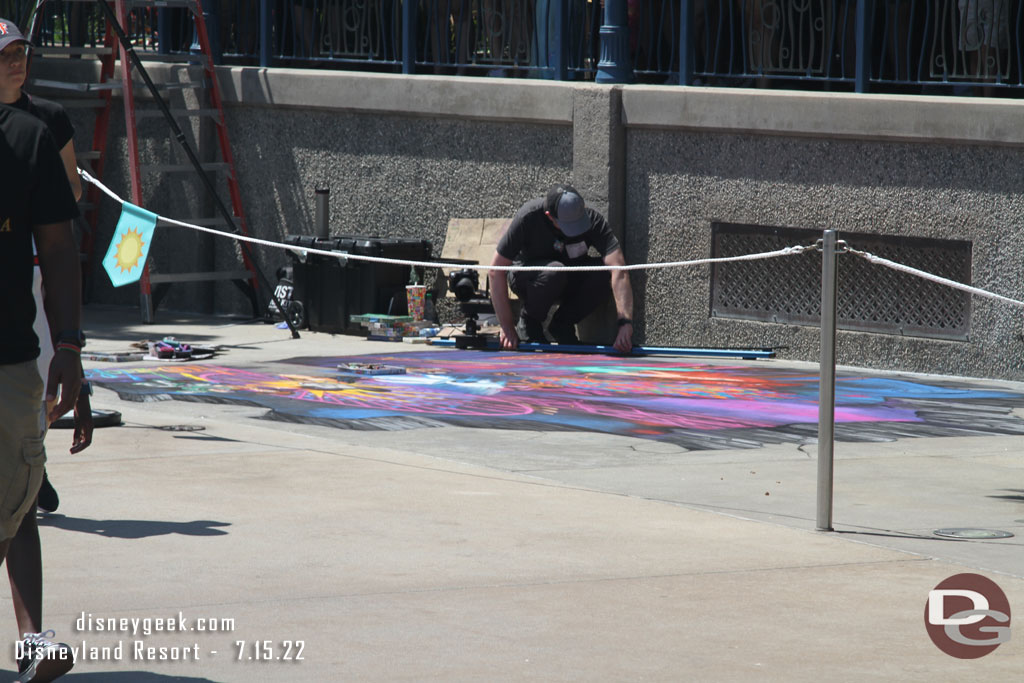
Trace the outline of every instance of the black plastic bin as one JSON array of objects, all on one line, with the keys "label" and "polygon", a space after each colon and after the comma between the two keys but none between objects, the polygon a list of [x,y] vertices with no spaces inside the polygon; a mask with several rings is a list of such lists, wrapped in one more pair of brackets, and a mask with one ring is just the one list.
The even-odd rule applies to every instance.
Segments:
[{"label": "black plastic bin", "polygon": [[[370,313],[407,315],[405,286],[410,282],[410,266],[341,259],[311,254],[303,260],[300,254],[291,252],[295,277],[293,299],[303,302],[310,330],[333,333],[366,334],[366,329],[350,321],[351,316]],[[306,248],[413,261],[428,261],[432,248],[429,241],[423,240],[342,235],[323,238],[306,235],[288,235],[285,240],[287,244]],[[423,269],[418,267],[419,281],[423,283]]]}]

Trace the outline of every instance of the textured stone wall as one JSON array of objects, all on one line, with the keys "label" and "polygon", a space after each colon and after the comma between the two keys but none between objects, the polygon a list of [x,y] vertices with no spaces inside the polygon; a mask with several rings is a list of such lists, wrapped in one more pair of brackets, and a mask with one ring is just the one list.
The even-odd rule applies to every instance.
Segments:
[{"label": "textured stone wall", "polygon": [[[710,257],[712,221],[973,241],[973,285],[1019,299],[1024,298],[1024,252],[1018,247],[1024,234],[1024,202],[1021,179],[1024,149],[1006,147],[817,139],[710,132],[684,132],[640,129],[629,132],[627,196],[627,247],[631,261],[661,262]],[[840,330],[838,337],[838,360],[846,364],[941,373],[1021,378],[1023,372],[1021,308],[978,297],[973,298],[970,341],[946,341]],[[815,361],[819,342],[818,328],[710,318],[710,266],[650,271],[637,279],[643,294],[642,326],[647,343],[671,345],[726,345],[785,346],[784,356]]]},{"label": "textured stone wall", "polygon": [[[330,233],[364,236],[427,239],[439,255],[450,217],[510,216],[524,199],[540,194],[547,185],[570,174],[571,146],[563,126],[446,120],[338,112],[259,109],[231,109],[229,126],[251,132],[234,143],[239,176],[246,179],[243,198],[254,228],[262,238],[282,242],[287,234],[314,234],[314,195],[317,188],[330,188]],[[271,272],[289,259],[284,252],[260,248],[262,260]]]}]

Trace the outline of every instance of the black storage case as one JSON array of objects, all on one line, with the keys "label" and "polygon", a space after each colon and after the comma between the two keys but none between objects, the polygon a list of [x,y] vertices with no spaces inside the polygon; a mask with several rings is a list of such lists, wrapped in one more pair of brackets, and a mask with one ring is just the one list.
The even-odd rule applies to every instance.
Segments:
[{"label": "black storage case", "polygon": [[[351,316],[369,313],[407,315],[406,285],[410,282],[410,266],[343,259],[311,254],[303,261],[298,253],[290,252],[293,260],[294,276],[293,299],[303,302],[310,330],[333,333],[366,334],[366,329],[350,321]],[[324,238],[307,235],[289,235],[284,242],[298,247],[413,261],[426,261],[430,259],[432,245],[426,240],[339,235]],[[418,267],[419,281],[423,282],[423,269]]]}]

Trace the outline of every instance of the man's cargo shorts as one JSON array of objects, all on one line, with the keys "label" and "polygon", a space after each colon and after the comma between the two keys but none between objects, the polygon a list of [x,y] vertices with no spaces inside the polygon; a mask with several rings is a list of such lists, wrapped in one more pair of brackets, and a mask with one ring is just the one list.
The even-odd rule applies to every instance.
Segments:
[{"label": "man's cargo shorts", "polygon": [[43,396],[43,384],[35,360],[27,362],[0,366],[0,541],[14,537],[25,514],[32,508],[42,481],[46,457],[43,443],[45,434],[42,406]]}]

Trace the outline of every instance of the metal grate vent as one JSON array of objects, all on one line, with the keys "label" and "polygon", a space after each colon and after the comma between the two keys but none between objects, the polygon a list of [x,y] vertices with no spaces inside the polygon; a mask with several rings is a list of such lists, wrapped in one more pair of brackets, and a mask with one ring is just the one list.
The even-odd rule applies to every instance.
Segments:
[{"label": "metal grate vent", "polygon": [[[843,329],[959,340],[966,340],[970,331],[970,296],[964,292],[874,264],[852,255],[840,255],[838,266],[838,326]],[[720,264],[712,268],[711,316],[790,324],[819,325],[820,312],[821,255],[816,251],[797,256]],[[966,284],[971,282],[971,242],[963,241],[884,236],[861,233],[838,233],[851,247]],[[714,257],[735,256],[779,249],[786,246],[811,244],[821,236],[821,231],[736,224],[712,223],[712,251]]]}]

